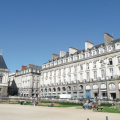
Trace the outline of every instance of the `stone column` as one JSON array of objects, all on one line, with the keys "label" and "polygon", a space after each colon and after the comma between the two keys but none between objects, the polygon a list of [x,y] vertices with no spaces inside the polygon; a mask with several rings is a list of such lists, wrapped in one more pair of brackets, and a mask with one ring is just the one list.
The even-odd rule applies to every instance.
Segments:
[{"label": "stone column", "polygon": [[86,98],[86,84],[83,84],[83,90],[84,98]]},{"label": "stone column", "polygon": [[77,86],[77,98],[80,98],[79,89],[79,83]]}]

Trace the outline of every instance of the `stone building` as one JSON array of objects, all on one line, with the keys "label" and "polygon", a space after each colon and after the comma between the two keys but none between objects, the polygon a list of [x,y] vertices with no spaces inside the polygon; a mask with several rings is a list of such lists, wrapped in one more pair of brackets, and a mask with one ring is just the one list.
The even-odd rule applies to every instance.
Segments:
[{"label": "stone building", "polygon": [[115,98],[120,98],[120,39],[113,40],[113,37],[107,33],[104,33],[104,43],[98,45],[94,45],[94,44],[88,41],[85,41],[85,49],[83,50],[79,50],[72,47],[69,47],[69,52],[60,51],[60,56],[56,54],[52,54],[52,60],[42,65],[41,76],[41,83],[40,90],[41,96],[57,96],[60,94],[71,94],[72,97],[82,98],[86,98],[97,97],[101,99],[106,98],[114,99]]},{"label": "stone building", "polygon": [[1,50],[0,57],[0,96],[7,96],[8,85],[8,81],[9,69],[7,67],[2,55],[2,51]]},{"label": "stone building", "polygon": [[9,95],[15,95],[15,94],[19,96],[26,96],[30,97],[34,96],[35,97],[39,96],[39,90],[40,82],[41,66],[37,66],[32,64],[29,64],[27,68],[27,66],[22,66],[21,71],[16,70],[16,72],[14,73],[9,74]]}]

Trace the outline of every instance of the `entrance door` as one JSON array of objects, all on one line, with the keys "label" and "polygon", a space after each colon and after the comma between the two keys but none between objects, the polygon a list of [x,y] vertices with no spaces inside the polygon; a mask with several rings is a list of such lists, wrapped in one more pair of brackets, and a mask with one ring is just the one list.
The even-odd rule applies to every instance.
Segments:
[{"label": "entrance door", "polygon": [[111,93],[111,98],[114,99],[116,98],[116,93]]},{"label": "entrance door", "polygon": [[86,90],[86,98],[91,98],[91,95],[90,90]]},{"label": "entrance door", "polygon": [[98,97],[98,93],[94,93],[94,97]]}]

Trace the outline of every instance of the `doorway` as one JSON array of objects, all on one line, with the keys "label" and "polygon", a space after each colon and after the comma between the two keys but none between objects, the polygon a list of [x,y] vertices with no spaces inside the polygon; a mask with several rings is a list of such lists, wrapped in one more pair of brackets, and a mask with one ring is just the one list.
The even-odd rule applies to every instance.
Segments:
[{"label": "doorway", "polygon": [[116,93],[111,93],[111,98],[114,100],[116,97]]}]

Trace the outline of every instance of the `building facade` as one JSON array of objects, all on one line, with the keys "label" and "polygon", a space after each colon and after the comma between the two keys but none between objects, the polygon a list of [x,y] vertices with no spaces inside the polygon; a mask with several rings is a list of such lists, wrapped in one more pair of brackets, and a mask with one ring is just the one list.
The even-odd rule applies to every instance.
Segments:
[{"label": "building facade", "polygon": [[71,94],[72,97],[82,98],[86,98],[97,97],[101,99],[109,97],[107,98],[111,99],[120,98],[120,39],[113,40],[113,37],[107,33],[104,33],[104,43],[97,45],[94,46],[94,44],[88,41],[85,41],[85,49],[83,50],[79,50],[72,47],[69,47],[69,52],[60,51],[60,56],[56,54],[52,54],[52,60],[42,65],[41,76],[41,81],[40,92],[41,96],[57,96],[60,94]]},{"label": "building facade", "polygon": [[35,97],[39,96],[40,79],[41,70],[41,66],[37,66],[32,64],[29,64],[27,68],[27,66],[22,66],[22,67],[21,71],[16,70],[16,72],[14,73],[9,74],[9,95],[15,95],[15,94],[19,96],[22,96]]},{"label": "building facade", "polygon": [[6,65],[6,64],[2,55],[2,51],[1,50],[0,57],[0,96],[7,96],[8,86],[8,80],[9,70]]}]

